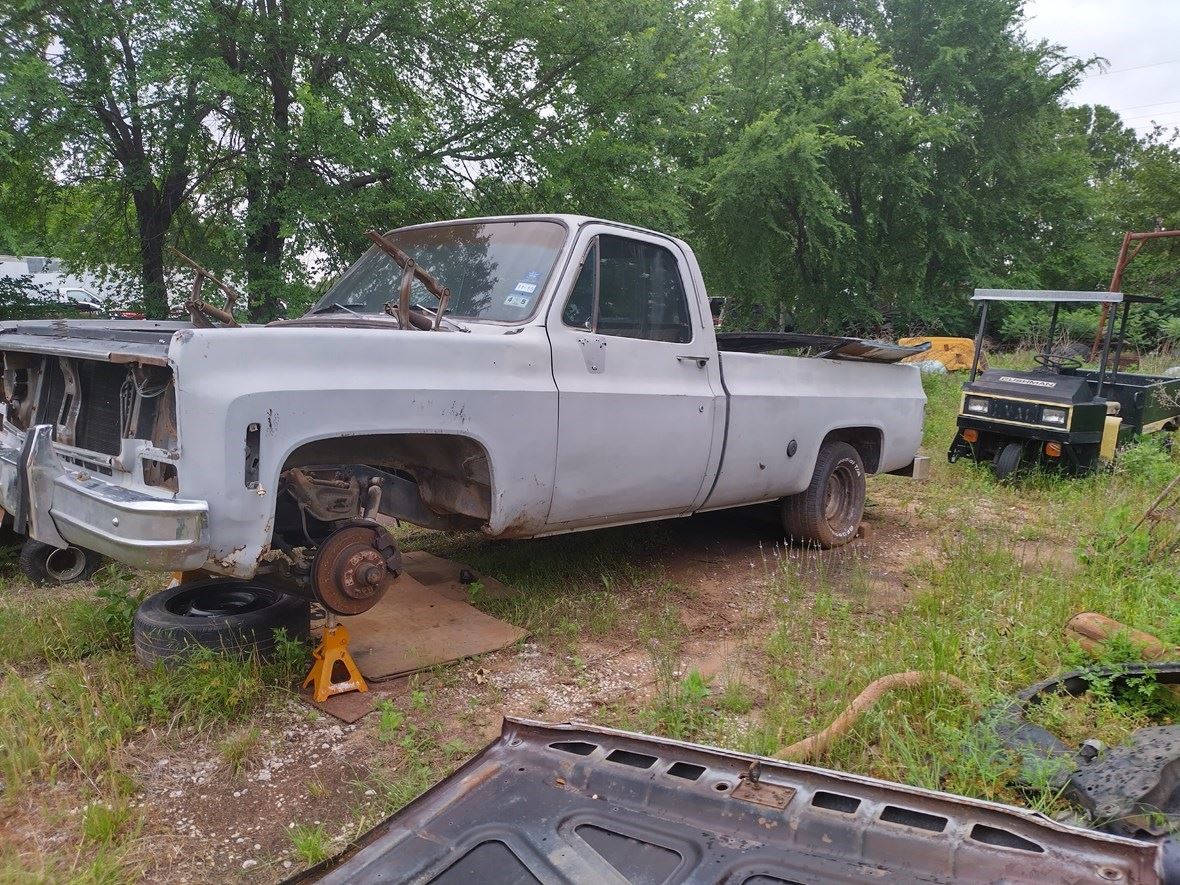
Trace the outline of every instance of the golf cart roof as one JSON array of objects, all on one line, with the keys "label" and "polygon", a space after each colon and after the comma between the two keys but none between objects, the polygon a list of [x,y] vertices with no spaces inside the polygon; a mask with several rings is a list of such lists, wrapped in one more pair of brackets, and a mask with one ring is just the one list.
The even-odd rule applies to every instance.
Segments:
[{"label": "golf cart roof", "polygon": [[1122,292],[1087,291],[1035,290],[976,289],[971,301],[1011,301],[1073,303],[1104,303],[1117,304],[1125,300]]}]

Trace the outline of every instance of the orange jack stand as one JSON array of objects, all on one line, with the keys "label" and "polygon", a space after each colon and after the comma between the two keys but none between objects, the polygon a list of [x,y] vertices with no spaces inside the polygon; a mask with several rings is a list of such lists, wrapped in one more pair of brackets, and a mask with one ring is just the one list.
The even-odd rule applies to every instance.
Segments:
[{"label": "orange jack stand", "polygon": [[[368,692],[368,686],[348,650],[349,634],[345,627],[336,623],[335,615],[329,614],[320,643],[313,653],[314,662],[302,686],[313,685],[313,698],[318,704],[326,701],[328,697],[352,691]],[[343,669],[342,679],[333,679],[338,667]]]}]

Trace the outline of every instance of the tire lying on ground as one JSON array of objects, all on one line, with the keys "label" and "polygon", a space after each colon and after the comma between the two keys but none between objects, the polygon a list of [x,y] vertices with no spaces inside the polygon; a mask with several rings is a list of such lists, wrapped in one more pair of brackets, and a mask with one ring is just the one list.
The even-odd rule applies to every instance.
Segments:
[{"label": "tire lying on ground", "polygon": [[856,449],[846,442],[828,442],[821,447],[811,482],[807,490],[782,499],[782,518],[785,531],[793,541],[816,544],[825,549],[842,545],[855,538],[863,515],[866,494],[863,462]]},{"label": "tire lying on ground", "polygon": [[133,621],[134,642],[137,659],[146,667],[158,662],[177,663],[203,648],[235,656],[268,658],[277,646],[275,631],[282,629],[288,639],[305,639],[309,636],[310,602],[303,598],[281,593],[267,586],[248,581],[215,579],[191,582],[169,588],[145,599],[136,611]]},{"label": "tire lying on ground", "polygon": [[41,585],[61,585],[87,580],[102,566],[104,558],[98,553],[72,545],[63,549],[29,538],[22,545],[19,558],[19,564],[22,571],[30,580]]}]

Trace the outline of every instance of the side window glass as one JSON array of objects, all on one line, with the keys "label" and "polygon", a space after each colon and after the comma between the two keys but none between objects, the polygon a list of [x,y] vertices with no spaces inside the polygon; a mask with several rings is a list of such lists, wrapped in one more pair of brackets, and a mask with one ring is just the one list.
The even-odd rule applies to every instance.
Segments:
[{"label": "side window glass", "polygon": [[585,257],[584,263],[562,313],[562,321],[566,326],[590,330],[593,312],[595,283],[598,261],[598,245],[596,239]]},{"label": "side window glass", "polygon": [[601,334],[688,344],[692,339],[692,330],[686,295],[673,253],[664,247],[625,238],[605,235],[599,237],[599,309],[595,330]]}]

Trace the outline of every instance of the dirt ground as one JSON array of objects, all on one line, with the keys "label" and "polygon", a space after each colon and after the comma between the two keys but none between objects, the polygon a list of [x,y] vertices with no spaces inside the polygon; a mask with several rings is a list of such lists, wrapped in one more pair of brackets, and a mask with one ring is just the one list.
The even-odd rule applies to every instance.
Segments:
[{"label": "dirt ground", "polygon": [[[245,722],[211,732],[174,727],[143,731],[126,746],[120,763],[138,786],[131,800],[137,828],[130,854],[139,875],[152,882],[276,882],[306,868],[319,854],[299,849],[296,834],[312,831],[320,854],[333,854],[498,735],[503,716],[636,727],[635,713],[651,706],[657,687],[696,671],[716,694],[732,682],[740,683],[752,715],[771,701],[766,644],[792,594],[813,594],[820,585],[856,599],[858,615],[870,627],[907,604],[920,581],[921,568],[939,560],[948,534],[948,514],[931,505],[910,481],[889,477],[872,479],[862,538],[834,552],[786,546],[773,508],[750,508],[669,521],[650,530],[651,543],[626,555],[636,579],[607,585],[604,598],[619,609],[605,630],[583,629],[573,604],[570,629],[541,630],[506,650],[371,686],[378,709],[353,725],[345,724],[290,696]],[[47,827],[43,814],[15,806],[0,824],[0,837],[23,852],[60,853],[75,846],[82,807],[69,805],[77,790],[62,795],[63,818]],[[1064,541],[1029,538],[1015,541],[1029,560],[1074,561]],[[569,537],[512,543],[521,558],[563,555]],[[791,641],[818,650],[827,642],[822,622],[810,623]],[[981,509],[970,516],[977,525],[1009,526],[1020,516]],[[495,562],[497,542],[469,538],[459,549]],[[652,649],[674,637],[675,647],[664,659]],[[513,586],[512,578],[485,566],[484,572]],[[796,583],[783,584],[789,570]]]},{"label": "dirt ground", "polygon": [[[508,649],[371,686],[375,710],[351,726],[310,707],[291,690],[275,689],[269,703],[221,708],[253,711],[215,727],[194,728],[175,718],[189,698],[163,697],[150,716],[139,706],[132,721],[115,723],[112,757],[80,764],[78,742],[52,742],[42,723],[65,721],[87,736],[91,698],[102,699],[87,643],[64,650],[37,647],[71,631],[42,620],[31,628],[20,664],[5,671],[9,715],[19,719],[24,697],[48,708],[54,669],[79,689],[62,703],[71,718],[34,717],[8,733],[29,741],[34,762],[22,762],[25,782],[15,788],[0,774],[0,881],[279,882],[331,855],[454,769],[497,735],[504,716],[629,728],[762,753],[823,727],[868,680],[897,669],[945,668],[979,687],[980,701],[1007,694],[1070,664],[1060,627],[1078,610],[1102,611],[1132,626],[1180,641],[1175,572],[1153,566],[1131,549],[1092,546],[1127,529],[1175,472],[1175,459],[1147,451],[1125,455],[1113,476],[1000,487],[979,471],[938,462],[927,484],[890,476],[870,478],[863,536],[835,552],[790,547],[772,508],[754,508],[530,541],[507,541],[406,530],[399,543],[468,565],[513,589],[508,599],[471,593],[473,604],[531,633]],[[1026,803],[983,743],[966,755],[963,741],[976,740],[971,709],[957,697],[905,697],[822,760],[822,764],[984,798]],[[89,599],[88,618],[110,603],[93,601],[100,584],[34,591],[9,562],[0,563],[11,626],[38,610],[21,602],[33,593],[58,593],[63,604]],[[934,382],[928,429],[938,459],[960,394],[956,381]],[[1078,734],[1118,734],[1147,720],[1108,703],[1099,729],[1077,716]],[[108,642],[98,648],[104,673],[139,675],[128,648]],[[113,808],[113,837],[92,804],[105,795],[132,807]],[[155,587],[156,576],[132,576],[135,587]],[[108,781],[89,783],[87,771],[104,771]],[[145,692],[166,685],[145,676]],[[1038,810],[1054,812],[1052,796]],[[682,704],[685,689],[698,700]]]},{"label": "dirt ground", "polygon": [[[219,736],[147,732],[129,749],[141,790],[134,798],[143,815],[140,851],[151,860],[144,872],[149,880],[162,882],[275,881],[303,868],[288,832],[298,826],[322,827],[336,849],[381,818],[382,796],[372,782],[375,767],[396,778],[405,759],[402,747],[381,742],[377,712],[350,726],[293,699],[251,724],[258,734],[240,772],[231,773],[215,745]],[[915,560],[936,555],[916,516],[887,494],[876,494],[866,517],[867,536],[837,553],[786,548],[773,513],[751,509],[667,522],[661,546],[648,552],[649,564],[674,590],[683,636],[675,676],[695,670],[719,687],[736,675],[757,694],[764,690],[757,675],[774,603],[770,589],[783,557],[796,557],[817,570],[840,568],[857,559],[867,565],[870,609],[887,610],[904,602],[909,594],[908,573]],[[534,637],[506,650],[455,664],[412,681],[419,703],[411,703],[411,680],[405,678],[373,685],[373,695],[434,723],[437,733],[456,745],[455,764],[498,734],[503,715],[553,721],[601,721],[602,710],[636,707],[651,695],[657,680],[656,664],[633,630],[624,626],[606,637],[557,642]],[[54,838],[9,830],[10,838]]]}]

